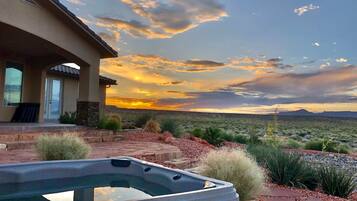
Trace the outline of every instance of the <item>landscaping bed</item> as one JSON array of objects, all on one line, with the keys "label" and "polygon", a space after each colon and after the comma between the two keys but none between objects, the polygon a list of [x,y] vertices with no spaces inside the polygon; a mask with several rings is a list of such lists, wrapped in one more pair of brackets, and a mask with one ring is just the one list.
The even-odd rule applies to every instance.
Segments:
[{"label": "landscaping bed", "polygon": [[[138,130],[125,132],[123,134],[125,140],[141,141],[154,142],[168,144],[178,147],[183,154],[183,156],[190,159],[191,163],[196,163],[204,155],[212,150],[217,149],[203,140],[198,138],[187,136],[180,138],[175,138],[167,132],[163,134],[157,134],[145,132]],[[281,186],[267,182],[267,190],[257,200],[261,201],[284,200],[295,200],[299,201],[310,200],[319,200],[324,201],[335,200],[339,201],[348,200],[357,200],[357,193],[354,193],[347,199],[332,196],[319,192],[320,190],[313,191],[304,189],[293,188],[285,186]],[[303,159],[311,163],[320,164],[329,164],[355,171],[357,161],[355,155],[335,154],[316,151],[310,151],[294,149],[288,151],[302,155]],[[245,145],[232,142],[224,142],[223,147],[244,149]],[[164,165],[164,161],[155,161]]]}]

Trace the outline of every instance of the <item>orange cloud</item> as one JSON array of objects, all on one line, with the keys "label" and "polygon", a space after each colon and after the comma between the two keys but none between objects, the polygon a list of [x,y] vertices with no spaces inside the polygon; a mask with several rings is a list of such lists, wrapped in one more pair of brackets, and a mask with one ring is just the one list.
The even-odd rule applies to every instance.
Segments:
[{"label": "orange cloud", "polygon": [[176,110],[184,106],[186,104],[166,104],[160,105],[158,99],[142,99],[132,98],[112,97],[108,97],[106,100],[106,104],[116,106],[121,108],[138,109],[146,109],[165,110]]}]

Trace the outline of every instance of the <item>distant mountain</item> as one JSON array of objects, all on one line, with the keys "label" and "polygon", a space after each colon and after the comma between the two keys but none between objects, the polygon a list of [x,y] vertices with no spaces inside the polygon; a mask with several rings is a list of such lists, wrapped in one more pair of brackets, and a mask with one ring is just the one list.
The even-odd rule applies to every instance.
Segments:
[{"label": "distant mountain", "polygon": [[345,111],[339,111],[333,112],[335,111],[329,111],[318,113],[316,113],[310,112],[304,109],[300,109],[302,110],[283,112],[279,112],[279,114],[277,115],[284,116],[311,116],[330,117],[334,117],[353,118],[357,118],[357,112]]}]

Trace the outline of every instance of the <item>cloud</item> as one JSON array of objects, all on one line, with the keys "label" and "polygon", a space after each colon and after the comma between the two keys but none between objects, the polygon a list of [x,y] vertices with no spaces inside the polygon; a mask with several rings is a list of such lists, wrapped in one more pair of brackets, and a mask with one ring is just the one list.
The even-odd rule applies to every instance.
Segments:
[{"label": "cloud", "polygon": [[336,62],[341,63],[347,63],[348,61],[348,59],[344,58],[338,58],[337,57]]},{"label": "cloud", "polygon": [[116,28],[118,30],[122,30],[134,37],[140,37],[153,39],[154,38],[169,38],[192,29],[203,23],[218,21],[224,17],[228,16],[223,5],[216,0],[172,0],[168,1],[150,0],[120,0],[125,4],[136,14],[142,19],[141,21],[133,20],[126,20],[109,17],[99,16],[97,25],[100,26]]},{"label": "cloud", "polygon": [[290,73],[288,74],[274,74],[257,78],[247,82],[244,82],[231,85],[231,89],[234,88],[238,91],[254,92],[259,95],[263,95],[266,97],[288,97],[292,98],[301,97],[309,97],[318,98],[323,97],[329,100],[328,96],[332,96],[338,94],[348,94],[357,88],[357,73],[356,75],[357,67],[355,66],[348,66],[350,67],[337,68],[326,71],[320,71],[315,73],[297,74]]},{"label": "cloud", "polygon": [[316,42],[315,41],[312,45],[316,47],[320,47],[320,43]]},{"label": "cloud", "polygon": [[254,72],[257,74],[261,74],[272,73],[278,70],[284,70],[293,68],[294,66],[288,64],[284,64],[282,59],[280,58],[260,59],[248,57],[244,57],[242,58],[238,58],[232,59],[225,65],[228,67]]},{"label": "cloud", "polygon": [[116,47],[116,45],[120,40],[120,32],[117,32],[114,31],[110,32],[101,32],[97,34],[105,41],[113,47]]},{"label": "cloud", "polygon": [[321,7],[311,4],[307,5],[306,5],[299,8],[294,9],[294,13],[295,13],[299,16],[301,16],[307,12],[315,10],[320,8]]}]

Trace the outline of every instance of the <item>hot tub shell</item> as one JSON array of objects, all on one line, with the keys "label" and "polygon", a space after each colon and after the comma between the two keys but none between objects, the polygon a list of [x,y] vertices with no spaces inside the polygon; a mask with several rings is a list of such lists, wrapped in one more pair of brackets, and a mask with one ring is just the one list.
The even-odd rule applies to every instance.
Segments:
[{"label": "hot tub shell", "polygon": [[[159,184],[164,186],[170,190],[172,194],[163,195],[141,200],[150,201],[239,201],[238,196],[232,184],[227,182],[222,181],[202,176],[182,170],[166,168],[160,165],[144,161],[129,157],[119,157],[117,158],[98,159],[86,160],[64,161],[38,162],[4,165],[0,165],[0,185],[9,185],[18,183],[22,183],[56,179],[77,178],[97,175],[120,174],[139,177],[146,181]],[[6,195],[0,195],[0,200],[11,198],[18,196],[16,193],[23,195],[37,194],[42,192],[24,192],[25,190],[20,192],[16,192]],[[63,186],[62,189],[47,189],[44,193],[70,190]],[[77,188],[86,188],[85,184],[82,185]],[[210,187],[206,186],[211,183]]]}]

